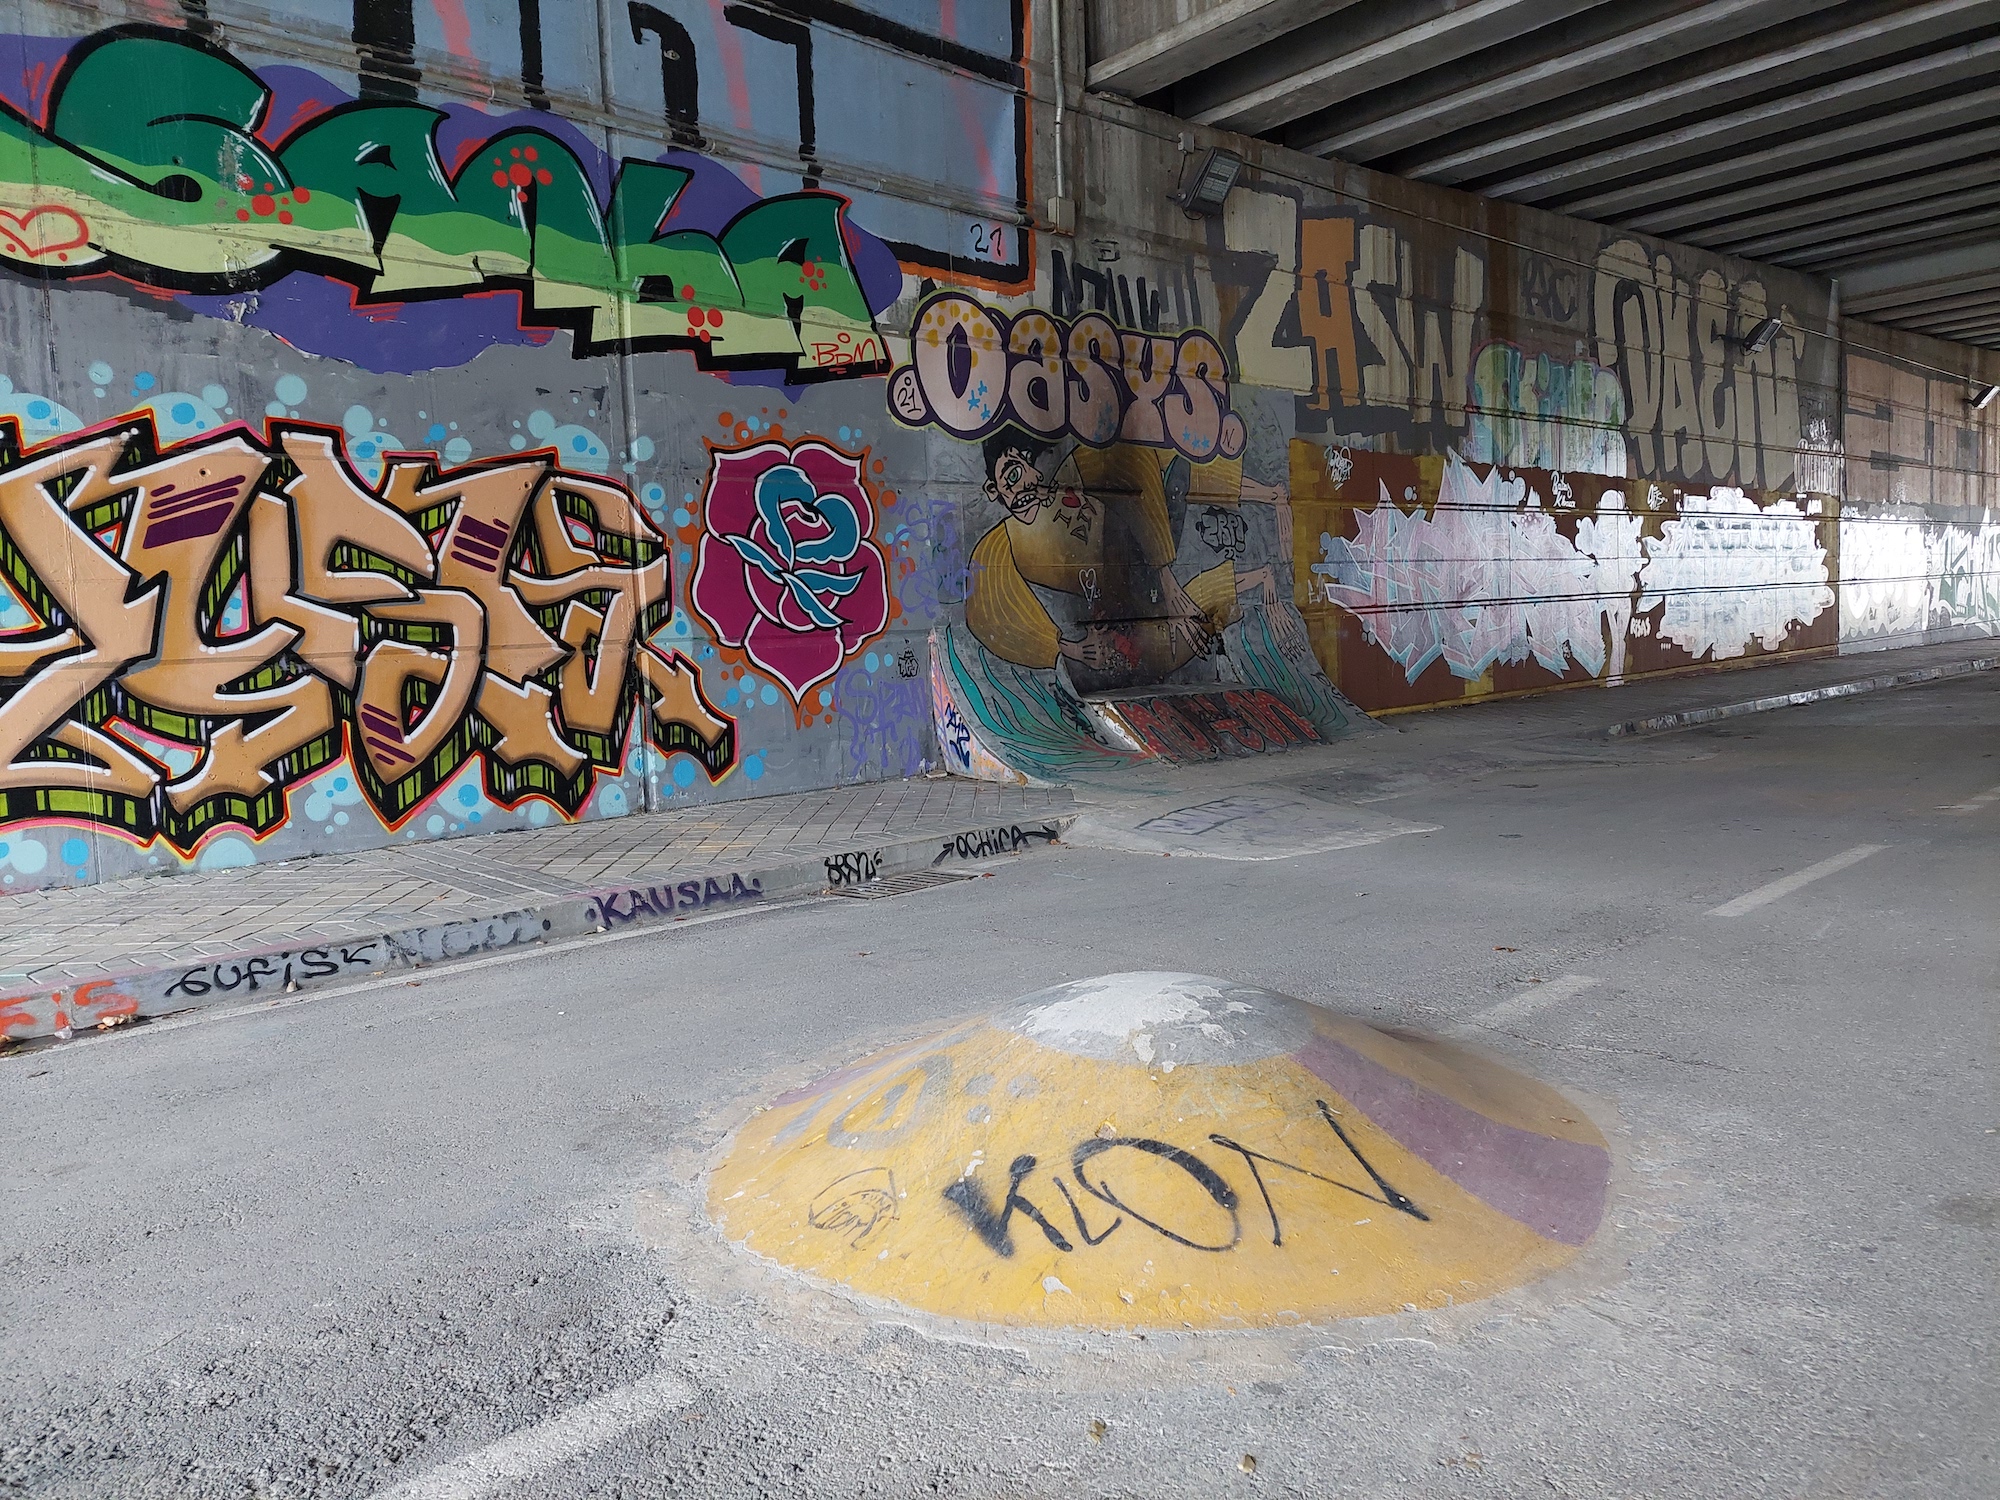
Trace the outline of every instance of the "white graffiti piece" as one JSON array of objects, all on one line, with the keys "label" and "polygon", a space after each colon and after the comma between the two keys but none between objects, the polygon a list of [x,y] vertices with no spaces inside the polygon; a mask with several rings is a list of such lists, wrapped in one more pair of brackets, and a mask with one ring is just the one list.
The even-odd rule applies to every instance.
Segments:
[{"label": "white graffiti piece", "polygon": [[1622,496],[1607,492],[1595,516],[1577,520],[1575,544],[1564,537],[1525,480],[1493,471],[1483,480],[1455,456],[1449,456],[1434,513],[1402,512],[1383,486],[1377,508],[1357,515],[1358,535],[1351,541],[1321,534],[1322,561],[1311,566],[1324,598],[1357,615],[1367,639],[1381,646],[1413,681],[1438,659],[1460,678],[1477,678],[1497,662],[1520,663],[1532,658],[1551,672],[1564,673],[1573,662],[1594,676],[1621,677],[1639,565],[1639,517],[1626,513]]},{"label": "white graffiti piece", "polygon": [[1804,492],[1834,495],[1842,493],[1844,475],[1843,447],[1840,440],[1832,435],[1830,424],[1825,418],[1814,418],[1808,424],[1798,443],[1795,481],[1797,489]]},{"label": "white graffiti piece", "polygon": [[1937,552],[1937,613],[1943,616],[1941,623],[1934,615],[1933,624],[1982,626],[1988,633],[2000,633],[2000,525],[1989,510],[1978,527],[1947,525],[1939,533]]},{"label": "white graffiti piece", "polygon": [[1792,626],[1809,624],[1835,602],[1825,550],[1818,541],[1819,520],[1791,500],[1760,507],[1740,489],[1716,487],[1705,496],[1685,495],[1681,514],[1663,524],[1659,538],[1646,538],[1640,614],[1666,603],[1657,634],[1698,658],[1722,659],[1746,654],[1753,641],[1767,650],[1777,649]]},{"label": "white graffiti piece", "polygon": [[1978,525],[1943,523],[1911,511],[1888,510],[1843,514],[1840,524],[1840,640],[1900,644],[1927,632],[1969,628],[1991,634],[2000,633],[2000,524],[1989,510]]}]

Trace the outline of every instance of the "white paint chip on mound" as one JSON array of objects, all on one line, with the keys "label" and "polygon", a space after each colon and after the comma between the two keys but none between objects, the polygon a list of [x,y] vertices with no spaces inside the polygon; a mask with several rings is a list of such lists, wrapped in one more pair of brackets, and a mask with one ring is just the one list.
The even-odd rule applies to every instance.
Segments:
[{"label": "white paint chip on mound", "polygon": [[1134,1049],[1142,1061],[1150,1062],[1155,1054],[1151,1028],[1184,1024],[1200,1025],[1210,1021],[1209,1005],[1221,1005],[1223,997],[1217,982],[1200,975],[1170,972],[1137,972],[1109,975],[1076,987],[1083,992],[1036,1008],[1025,1017],[1020,1028],[1026,1035],[1058,1043],[1096,1037],[1117,1040],[1132,1037]]},{"label": "white paint chip on mound", "polygon": [[1136,1062],[1148,1068],[1169,1071],[1177,1064],[1237,1065],[1292,1051],[1312,1034],[1316,1006],[1238,981],[1201,974],[1157,971],[1112,973],[1052,986],[1028,997],[1003,1019],[1004,1028],[1039,1046],[1106,1061]]}]

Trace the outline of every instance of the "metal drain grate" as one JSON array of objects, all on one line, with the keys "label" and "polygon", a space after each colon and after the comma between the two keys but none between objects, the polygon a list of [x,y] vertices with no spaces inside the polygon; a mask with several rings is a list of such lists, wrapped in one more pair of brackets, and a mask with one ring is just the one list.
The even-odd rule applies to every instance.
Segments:
[{"label": "metal drain grate", "polygon": [[884,877],[859,885],[831,888],[825,893],[830,896],[858,899],[881,899],[955,882],[980,878],[977,872],[951,871],[923,871],[909,874]]}]

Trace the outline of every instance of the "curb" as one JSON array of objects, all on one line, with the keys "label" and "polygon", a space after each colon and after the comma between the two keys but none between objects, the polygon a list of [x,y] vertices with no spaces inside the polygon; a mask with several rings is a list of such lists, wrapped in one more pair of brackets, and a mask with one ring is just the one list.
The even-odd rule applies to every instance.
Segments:
[{"label": "curb", "polygon": [[2000,657],[1987,656],[1947,665],[1861,679],[1713,707],[1681,711],[1626,721],[1608,726],[1600,732],[1609,738],[1679,729],[1730,718],[1880,690],[1891,689],[1991,670],[2000,665]]},{"label": "curb", "polygon": [[846,848],[757,870],[712,870],[662,884],[605,886],[512,911],[331,942],[243,950],[203,964],[151,966],[11,996],[0,993],[0,1046],[43,1038],[66,1039],[78,1030],[105,1029],[136,1018],[162,1016],[261,993],[284,993],[644,924],[664,924],[701,912],[824,893],[956,863],[980,862],[1059,841],[1078,815],[1071,813],[1033,823],[967,827],[860,848]]}]

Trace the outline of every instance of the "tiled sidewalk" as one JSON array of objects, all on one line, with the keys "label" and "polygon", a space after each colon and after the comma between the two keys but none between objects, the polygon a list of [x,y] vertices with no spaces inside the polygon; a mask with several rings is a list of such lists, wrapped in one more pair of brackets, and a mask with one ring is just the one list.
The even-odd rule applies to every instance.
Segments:
[{"label": "tiled sidewalk", "polygon": [[954,779],[915,779],[735,801],[666,813],[300,859],[243,869],[189,873],[0,897],[0,990],[56,986],[144,969],[210,963],[228,955],[355,939],[529,909],[615,886],[661,885],[695,874],[768,869],[889,843],[1063,817],[1074,811],[1068,791],[995,786]]}]

